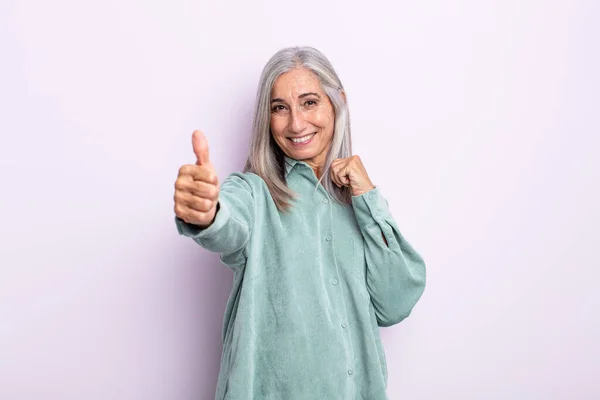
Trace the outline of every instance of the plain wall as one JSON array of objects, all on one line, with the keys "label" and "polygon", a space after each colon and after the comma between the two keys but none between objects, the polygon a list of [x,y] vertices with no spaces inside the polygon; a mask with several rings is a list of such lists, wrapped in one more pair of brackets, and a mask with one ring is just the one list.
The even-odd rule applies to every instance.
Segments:
[{"label": "plain wall", "polygon": [[221,179],[244,166],[260,69],[277,49],[292,45],[312,45],[325,53],[338,71],[349,97],[355,155],[360,155],[372,179],[381,188],[404,235],[426,259],[429,285],[411,316],[397,326],[382,329],[389,370],[388,392],[391,399],[600,399],[600,354],[598,225],[600,221],[600,50],[599,1],[371,1],[233,2],[173,0],[155,3],[129,0],[95,2],[1,0],[0,9],[0,398],[8,400],[43,399],[213,399],[220,359],[222,318],[233,275],[211,254],[177,233],[173,219],[173,186],[179,166],[195,161],[191,146],[191,131],[201,128],[209,138],[211,157]]}]

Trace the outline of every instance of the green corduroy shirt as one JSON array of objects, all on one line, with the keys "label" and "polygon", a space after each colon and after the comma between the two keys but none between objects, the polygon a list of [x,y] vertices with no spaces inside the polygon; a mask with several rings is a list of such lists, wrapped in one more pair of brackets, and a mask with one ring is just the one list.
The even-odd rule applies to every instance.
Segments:
[{"label": "green corduroy shirt", "polygon": [[287,185],[299,195],[288,214],[278,211],[263,180],[253,173],[231,173],[220,186],[219,209],[212,225],[202,230],[175,217],[178,232],[191,238],[205,249],[219,253],[221,261],[234,272],[234,281],[224,316],[222,360],[215,399],[248,400],[375,400],[386,399],[387,373],[386,361],[378,327],[396,324],[408,316],[424,290],[426,273],[423,259],[402,236],[378,187],[352,199],[352,205],[343,206],[333,200],[319,183],[310,165],[285,156]]}]

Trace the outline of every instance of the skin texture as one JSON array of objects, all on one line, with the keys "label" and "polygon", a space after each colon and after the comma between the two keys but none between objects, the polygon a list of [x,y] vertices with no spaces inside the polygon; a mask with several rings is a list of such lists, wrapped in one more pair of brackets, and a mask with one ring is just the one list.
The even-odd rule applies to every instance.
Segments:
[{"label": "skin texture", "polygon": [[[334,125],[334,111],[333,107],[315,75],[307,69],[299,68],[288,72],[278,77],[274,84],[271,95],[271,133],[277,144],[288,157],[304,161],[314,169],[316,176],[320,177],[321,168],[324,164],[327,153],[332,141]],[[294,147],[290,138],[298,138],[312,133],[316,133],[310,144],[301,148]]]}]

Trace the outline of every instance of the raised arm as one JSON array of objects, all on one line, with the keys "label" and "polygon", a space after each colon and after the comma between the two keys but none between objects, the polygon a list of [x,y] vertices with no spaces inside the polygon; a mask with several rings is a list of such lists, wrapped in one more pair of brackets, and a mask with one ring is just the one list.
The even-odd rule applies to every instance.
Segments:
[{"label": "raised arm", "polygon": [[175,220],[178,231],[181,235],[190,237],[200,245],[210,251],[221,253],[225,256],[234,256],[239,263],[244,256],[243,252],[250,238],[254,217],[254,203],[252,195],[252,191],[243,174],[239,173],[232,173],[220,187],[214,166],[210,162],[206,137],[199,131],[195,131],[193,135],[193,147],[197,160],[195,165],[185,165],[180,168],[178,177],[175,184]]}]

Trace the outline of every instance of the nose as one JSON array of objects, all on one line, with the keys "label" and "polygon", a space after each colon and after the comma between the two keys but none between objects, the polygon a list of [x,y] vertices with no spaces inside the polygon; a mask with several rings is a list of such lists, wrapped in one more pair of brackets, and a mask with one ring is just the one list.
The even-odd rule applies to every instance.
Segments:
[{"label": "nose", "polygon": [[290,114],[291,118],[290,122],[290,126],[289,128],[291,132],[296,133],[301,133],[305,130],[307,126],[307,122],[305,117],[303,111],[295,107],[293,107]]}]

